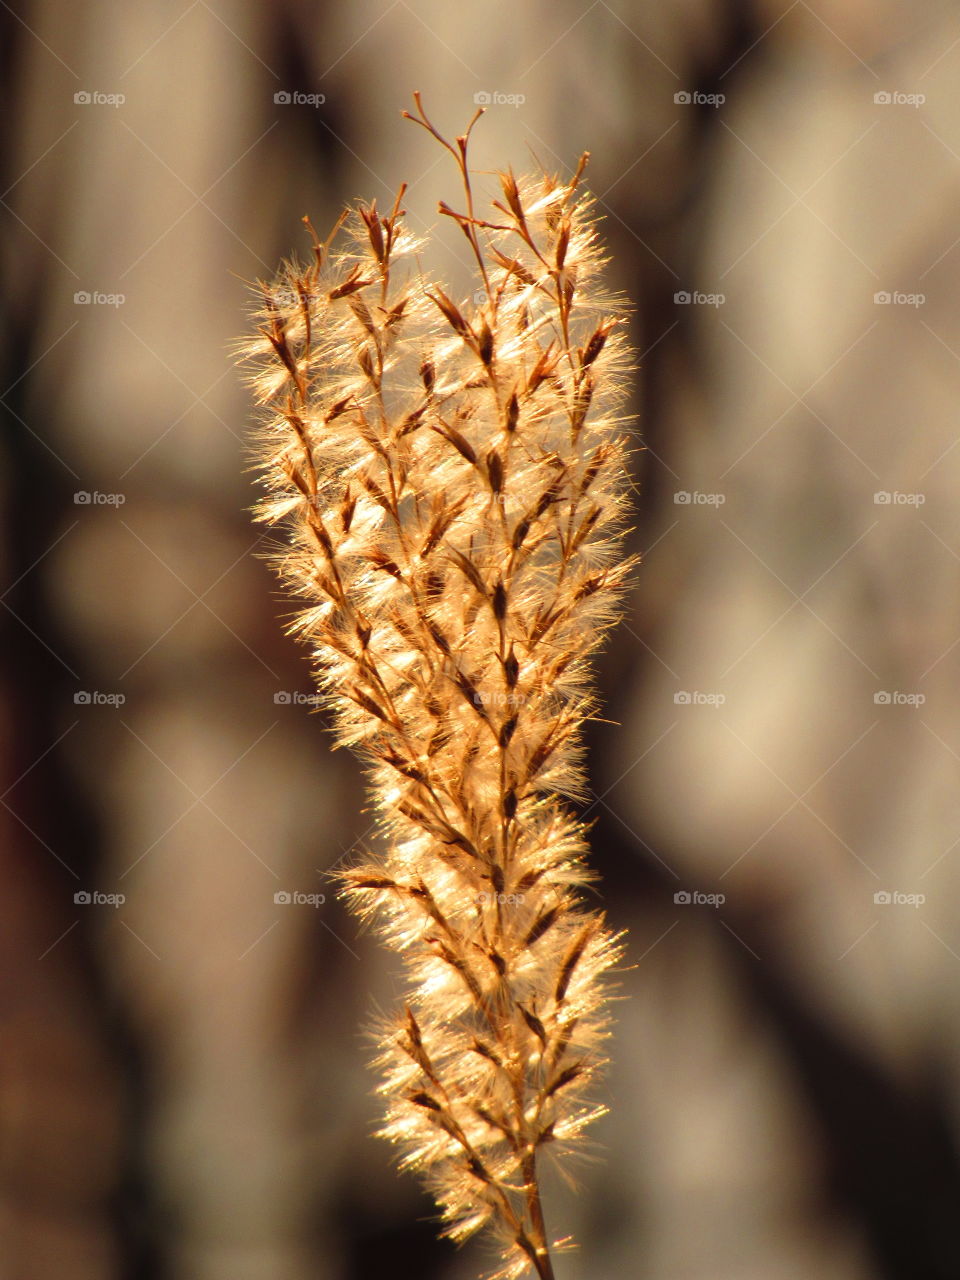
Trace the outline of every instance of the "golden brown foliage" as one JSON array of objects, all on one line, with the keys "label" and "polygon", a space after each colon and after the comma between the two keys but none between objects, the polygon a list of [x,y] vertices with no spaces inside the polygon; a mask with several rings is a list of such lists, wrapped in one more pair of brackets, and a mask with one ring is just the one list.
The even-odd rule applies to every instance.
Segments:
[{"label": "golden brown foliage", "polygon": [[465,135],[451,144],[436,132],[417,101],[417,121],[454,155],[464,184],[466,210],[440,209],[460,226],[477,261],[480,289],[473,302],[455,302],[415,264],[421,244],[403,225],[402,188],[390,213],[362,205],[341,220],[351,244],[335,253],[316,237],[310,265],[289,264],[264,292],[257,337],[244,351],[259,361],[253,384],[266,413],[260,448],[269,494],[258,515],[286,532],[275,563],[291,593],[306,603],[291,629],[310,645],[339,739],[367,760],[388,852],[342,874],[344,894],[405,958],[409,1003],[380,1034],[387,1137],[403,1146],[405,1164],[426,1173],[450,1235],[459,1240],[489,1223],[503,1242],[502,1280],[530,1272],[552,1278],[551,1250],[541,1209],[537,1162],[543,1150],[568,1145],[602,1109],[587,1102],[606,1031],[607,972],[620,956],[620,943],[577,892],[587,881],[584,829],[561,799],[584,795],[578,733],[591,708],[589,660],[616,614],[630,562],[622,560],[626,443],[619,403],[629,352],[619,331],[622,306],[602,292],[591,204],[574,178],[500,176],[501,195],[486,220],[475,214]]}]

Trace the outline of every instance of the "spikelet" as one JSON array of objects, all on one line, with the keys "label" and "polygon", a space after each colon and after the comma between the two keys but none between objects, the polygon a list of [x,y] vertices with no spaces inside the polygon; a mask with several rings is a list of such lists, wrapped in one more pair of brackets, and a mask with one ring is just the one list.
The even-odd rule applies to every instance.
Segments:
[{"label": "spikelet", "polygon": [[380,1033],[386,1137],[402,1147],[404,1166],[423,1172],[441,1209],[446,1233],[458,1241],[489,1225],[502,1247],[497,1280],[553,1276],[551,1251],[570,1242],[548,1240],[540,1198],[538,1156],[565,1150],[603,1109],[588,1101],[607,1032],[608,972],[621,956],[621,942],[583,902],[585,831],[563,800],[585,794],[578,735],[592,710],[589,661],[616,614],[631,562],[622,557],[627,441],[620,400],[631,354],[620,331],[623,304],[603,293],[591,202],[578,188],[585,158],[573,179],[500,173],[501,195],[487,220],[475,216],[466,134],[451,145],[435,130],[416,96],[417,121],[453,154],[460,170],[467,210],[439,209],[459,225],[477,261],[479,290],[472,302],[456,302],[418,266],[422,243],[404,227],[401,191],[388,215],[363,204],[340,220],[350,244],[334,253],[314,235],[310,265],[287,264],[275,284],[263,286],[257,338],[242,350],[258,364],[251,382],[266,413],[258,453],[269,491],[257,514],[285,534],[274,563],[289,591],[305,603],[291,630],[309,644],[339,743],[356,749],[368,765],[387,852],[341,874],[342,893],[403,957],[409,982],[406,1006]]}]

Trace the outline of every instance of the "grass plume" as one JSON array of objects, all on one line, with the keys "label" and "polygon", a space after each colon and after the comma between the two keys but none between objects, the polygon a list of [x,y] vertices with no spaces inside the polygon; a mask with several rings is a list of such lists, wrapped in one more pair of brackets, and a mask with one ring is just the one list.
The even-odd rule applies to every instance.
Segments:
[{"label": "grass plume", "polygon": [[404,1165],[425,1174],[454,1240],[490,1226],[502,1246],[497,1280],[553,1279],[552,1253],[570,1242],[548,1237],[539,1189],[542,1157],[569,1148],[604,1109],[589,1100],[603,1058],[610,970],[621,956],[621,941],[584,902],[586,831],[568,803],[585,798],[579,733],[596,706],[590,691],[590,659],[616,616],[631,563],[621,554],[628,493],[623,389],[631,355],[621,331],[623,304],[604,292],[591,200],[579,186],[586,158],[572,177],[498,175],[500,191],[485,217],[478,216],[467,155],[470,130],[450,143],[435,129],[417,96],[414,120],[451,153],[459,172],[465,207],[439,206],[464,235],[478,273],[473,301],[455,301],[419,264],[425,245],[405,226],[401,190],[388,213],[371,203],[346,212],[325,242],[315,234],[308,264],[289,263],[263,291],[256,336],[243,350],[257,365],[251,381],[264,415],[257,449],[268,491],[258,517],[283,531],[274,565],[301,608],[290,630],[309,645],[339,743],[354,748],[367,764],[387,850],[340,874],[343,894],[403,957],[408,983],[406,1006],[379,1031],[386,1137],[401,1147]]}]

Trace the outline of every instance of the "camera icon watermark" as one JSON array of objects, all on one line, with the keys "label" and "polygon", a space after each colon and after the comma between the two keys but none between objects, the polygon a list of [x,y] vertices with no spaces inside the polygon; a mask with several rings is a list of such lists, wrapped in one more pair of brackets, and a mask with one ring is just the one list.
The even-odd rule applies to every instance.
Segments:
[{"label": "camera icon watermark", "polygon": [[723,905],[726,900],[726,895],[722,893],[707,893],[700,891],[679,890],[674,893],[673,900],[676,905],[702,905],[711,906],[715,908]]},{"label": "camera icon watermark", "polygon": [[299,891],[276,891],[273,896],[274,905],[308,905],[316,908],[324,904],[326,900],[325,895],[321,893],[307,893]]},{"label": "camera icon watermark", "polygon": [[273,102],[277,105],[306,105],[316,108],[326,103],[326,95],[321,93],[307,93],[300,91],[279,90],[273,94]]},{"label": "camera icon watermark", "polygon": [[880,290],[874,293],[873,300],[875,305],[905,306],[916,308],[924,305],[926,301],[926,295],[922,293]]},{"label": "camera icon watermark", "polygon": [[304,705],[313,707],[322,705],[322,696],[317,693],[307,694],[297,691],[280,690],[274,693],[273,698],[274,705]]},{"label": "camera icon watermark", "polygon": [[102,105],[118,107],[126,103],[126,96],[122,93],[106,93],[99,91],[76,91],[73,96],[73,100],[76,105]]},{"label": "camera icon watermark", "polygon": [[916,108],[923,105],[926,101],[926,96],[922,93],[908,93],[900,91],[878,91],[873,94],[873,102],[877,105],[904,105]]},{"label": "camera icon watermark", "polygon": [[525,704],[528,696],[516,689],[508,691],[504,690],[476,691],[472,699],[474,705],[480,707],[495,707],[501,709],[507,708],[512,709],[517,708]]},{"label": "camera icon watermark", "polygon": [[706,93],[699,91],[676,91],[673,96],[673,100],[676,105],[687,105],[706,106],[717,108],[724,104],[726,100],[726,95],[722,93]]},{"label": "camera icon watermark", "polygon": [[73,896],[74,905],[105,905],[117,908],[126,902],[126,896],[121,893],[105,893],[98,890],[92,891],[76,891]]},{"label": "camera icon watermark", "polygon": [[474,104],[481,107],[502,105],[518,107],[524,104],[527,97],[521,93],[506,93],[499,91],[479,91],[473,94]]},{"label": "camera icon watermark", "polygon": [[900,891],[878,891],[873,894],[873,901],[875,905],[904,905],[918,908],[926,902],[926,895],[921,893],[904,893]]},{"label": "camera icon watermark", "polygon": [[108,293],[97,291],[78,290],[73,294],[73,301],[75,305],[92,306],[111,306],[115,308],[125,305],[126,297],[121,293]]},{"label": "camera icon watermark", "polygon": [[313,301],[325,295],[320,289],[303,285],[297,288],[285,285],[270,286],[269,297],[272,304],[279,310],[295,308],[299,309]]},{"label": "camera icon watermark", "polygon": [[918,707],[924,705],[926,701],[926,695],[922,693],[910,693],[899,691],[876,691],[873,696],[874,705],[897,705]]},{"label": "camera icon watermark", "polygon": [[727,698],[724,694],[716,692],[687,691],[683,690],[675,692],[673,699],[675,705],[699,705],[719,707],[725,704]]},{"label": "camera icon watermark", "polygon": [[698,491],[676,491],[673,496],[674,504],[679,505],[710,506],[718,507],[726,503],[726,495],[722,493],[709,493]]},{"label": "camera icon watermark", "polygon": [[926,503],[926,495],[922,493],[910,493],[898,491],[877,491],[873,497],[874,505],[912,506],[918,507]]},{"label": "camera icon watermark", "polygon": [[119,693],[108,693],[100,691],[88,691],[82,690],[74,693],[73,698],[74,704],[80,706],[107,706],[118,708],[124,705],[126,701],[126,695]]},{"label": "camera icon watermark", "polygon": [[126,501],[126,495],[119,493],[103,493],[99,491],[76,491],[73,496],[74,505],[112,506],[117,507],[124,505]]},{"label": "camera icon watermark", "polygon": [[708,293],[696,290],[692,291],[681,290],[674,293],[674,304],[679,305],[701,305],[712,306],[716,308],[724,304],[726,300],[725,293]]}]

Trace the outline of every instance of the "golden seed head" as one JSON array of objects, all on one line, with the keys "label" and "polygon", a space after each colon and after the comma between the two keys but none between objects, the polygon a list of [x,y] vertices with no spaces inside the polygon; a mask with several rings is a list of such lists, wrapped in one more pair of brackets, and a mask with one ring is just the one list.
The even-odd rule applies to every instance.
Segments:
[{"label": "golden seed head", "polygon": [[256,336],[242,351],[257,364],[250,382],[265,413],[257,449],[267,490],[257,517],[283,531],[275,568],[303,608],[291,628],[311,649],[339,743],[357,749],[367,763],[388,852],[340,875],[344,897],[404,956],[410,1004],[379,1031],[387,1137],[404,1148],[404,1163],[425,1173],[455,1240],[489,1224],[504,1246],[500,1280],[529,1272],[552,1277],[536,1171],[540,1154],[570,1145],[599,1113],[585,1100],[603,1060],[608,980],[622,945],[579,894],[589,880],[584,830],[563,800],[585,795],[579,732],[592,709],[589,662],[617,613],[632,562],[621,554],[627,495],[624,387],[631,356],[622,333],[623,304],[603,291],[592,203],[574,180],[503,173],[488,218],[476,214],[465,136],[453,146],[434,129],[417,97],[417,121],[451,152],[461,172],[466,209],[440,205],[471,244],[481,286],[472,300],[454,300],[418,267],[423,244],[404,227],[401,191],[390,213],[362,205],[341,220],[347,243],[336,251],[313,234],[312,264],[289,263],[263,291]]}]

